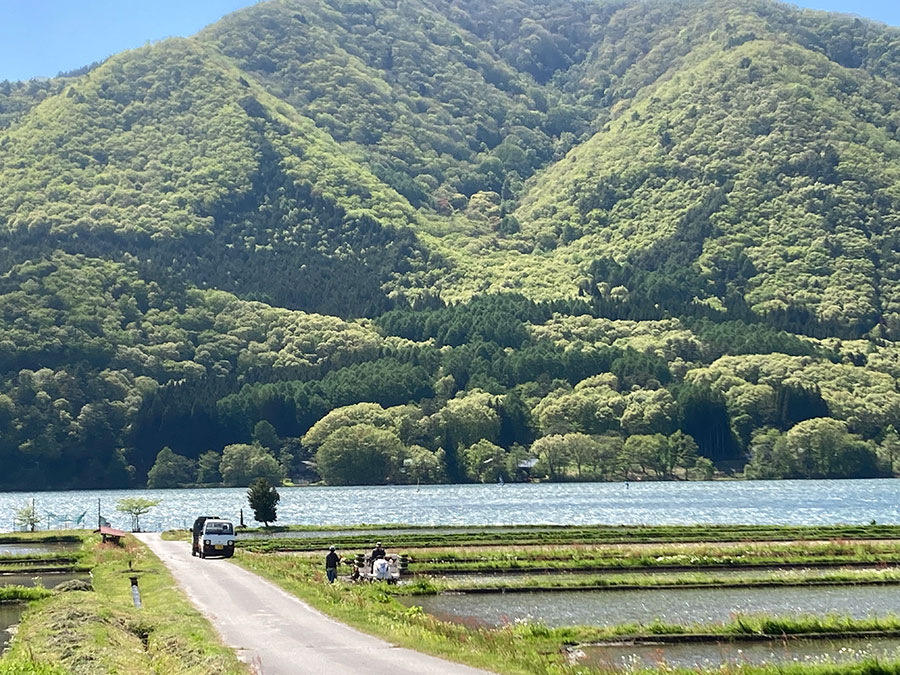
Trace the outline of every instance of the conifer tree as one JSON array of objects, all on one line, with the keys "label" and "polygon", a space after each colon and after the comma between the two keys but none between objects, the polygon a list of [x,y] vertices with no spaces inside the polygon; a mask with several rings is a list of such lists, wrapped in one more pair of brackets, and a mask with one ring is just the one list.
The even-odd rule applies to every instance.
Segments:
[{"label": "conifer tree", "polygon": [[254,513],[254,519],[259,522],[263,522],[265,527],[268,527],[268,523],[276,521],[277,517],[276,506],[280,500],[280,496],[276,488],[269,483],[265,478],[257,478],[248,489],[248,499],[250,506]]}]

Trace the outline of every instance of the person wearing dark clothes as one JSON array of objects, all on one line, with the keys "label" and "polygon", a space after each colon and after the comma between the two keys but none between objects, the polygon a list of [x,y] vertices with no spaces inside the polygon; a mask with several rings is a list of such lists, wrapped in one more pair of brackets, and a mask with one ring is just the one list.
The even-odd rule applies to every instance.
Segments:
[{"label": "person wearing dark clothes", "polygon": [[326,573],[329,583],[334,583],[337,577],[337,568],[341,560],[340,556],[336,553],[334,544],[329,547],[329,552],[326,556],[325,563]]},{"label": "person wearing dark clothes", "polygon": [[376,543],[376,547],[372,551],[370,555],[370,560],[373,561],[377,559],[383,559],[387,556],[385,550],[382,546],[382,543],[380,541]]}]

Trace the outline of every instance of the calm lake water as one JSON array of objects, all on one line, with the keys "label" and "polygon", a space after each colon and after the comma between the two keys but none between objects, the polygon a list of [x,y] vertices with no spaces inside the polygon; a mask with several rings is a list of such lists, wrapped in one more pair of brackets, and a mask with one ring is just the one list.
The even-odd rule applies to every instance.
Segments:
[{"label": "calm lake water", "polygon": [[[402,523],[421,525],[588,524],[683,524],[706,523],[754,524],[862,524],[874,521],[885,524],[900,524],[900,480],[876,480],[666,482],[640,483],[600,483],[469,485],[318,487],[279,488],[278,524],[317,524]],[[213,489],[131,490],[0,493],[0,531],[12,531],[14,513],[34,499],[39,514],[53,513],[52,527],[63,527],[67,519],[72,527],[82,513],[87,526],[95,526],[98,506],[114,527],[130,529],[130,518],[115,511],[116,501],[124,497],[143,497],[162,500],[141,522],[144,530],[188,527],[196,515],[209,514],[236,519],[243,507],[247,524],[253,524],[244,488]]]}]

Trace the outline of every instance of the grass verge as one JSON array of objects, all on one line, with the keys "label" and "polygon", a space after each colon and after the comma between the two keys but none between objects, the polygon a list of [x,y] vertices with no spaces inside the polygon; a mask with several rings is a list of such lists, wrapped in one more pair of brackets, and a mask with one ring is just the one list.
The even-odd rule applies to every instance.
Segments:
[{"label": "grass verge", "polygon": [[[92,569],[93,591],[54,593],[32,604],[23,616],[18,632],[9,650],[0,661],[0,674],[27,672],[142,675],[169,673],[196,675],[214,674],[229,675],[249,672],[232,651],[224,646],[209,624],[177,589],[170,574],[155,556],[131,537],[127,537],[123,547],[100,544],[98,537],[86,537],[84,560]],[[129,578],[138,575],[144,609],[134,609]]]},{"label": "grass verge", "polygon": [[0,604],[13,603],[28,602],[45,598],[53,594],[51,590],[40,587],[28,587],[17,585],[8,585],[6,586],[0,586]]},{"label": "grass verge", "polygon": [[371,584],[352,585],[343,583],[327,584],[323,571],[311,561],[299,560],[294,556],[268,555],[239,551],[235,558],[237,563],[277,584],[326,614],[363,631],[380,637],[394,644],[497,672],[516,674],[569,672],[559,642],[532,635],[530,629],[513,626],[497,630],[480,630],[437,620],[417,607],[405,608],[382,586]]}]

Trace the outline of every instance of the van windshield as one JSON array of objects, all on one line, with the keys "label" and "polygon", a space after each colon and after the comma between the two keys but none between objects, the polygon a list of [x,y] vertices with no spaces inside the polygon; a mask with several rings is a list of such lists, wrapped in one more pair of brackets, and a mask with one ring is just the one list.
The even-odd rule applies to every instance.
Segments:
[{"label": "van windshield", "polygon": [[205,525],[205,532],[208,534],[221,534],[228,535],[233,534],[233,527],[231,522],[212,522],[208,521]]}]

